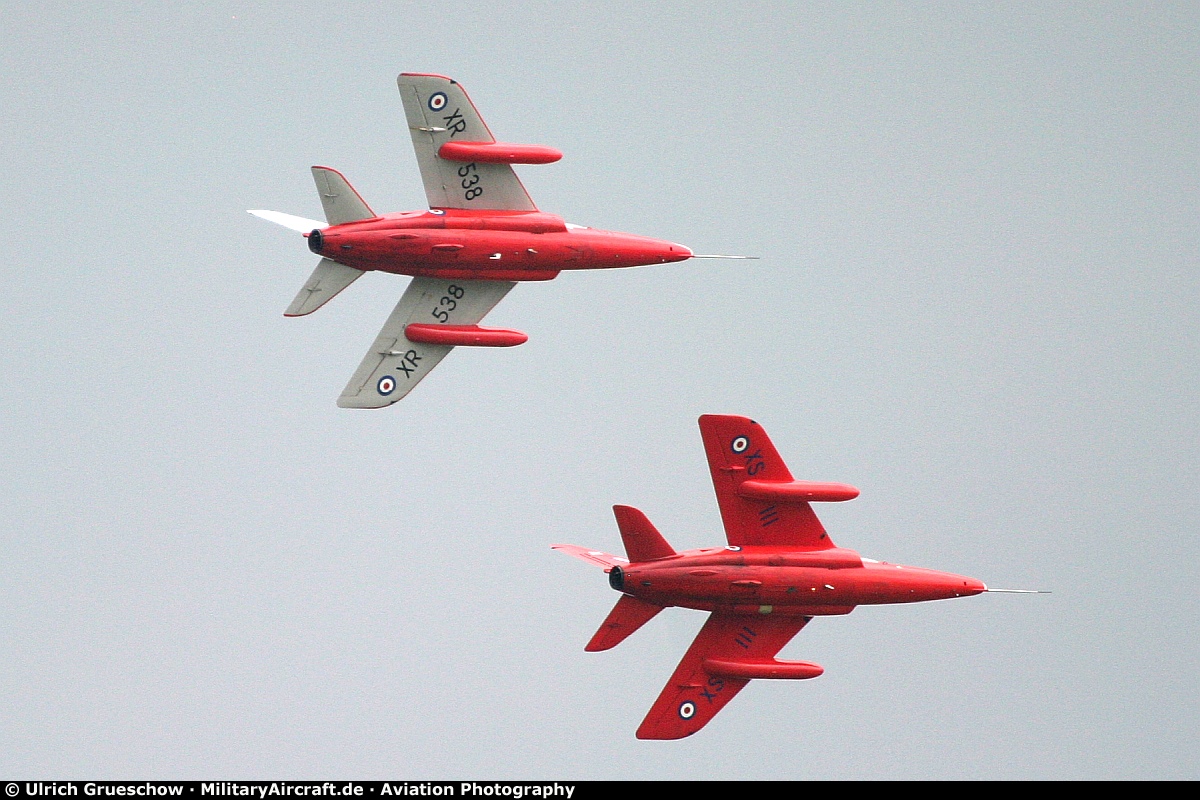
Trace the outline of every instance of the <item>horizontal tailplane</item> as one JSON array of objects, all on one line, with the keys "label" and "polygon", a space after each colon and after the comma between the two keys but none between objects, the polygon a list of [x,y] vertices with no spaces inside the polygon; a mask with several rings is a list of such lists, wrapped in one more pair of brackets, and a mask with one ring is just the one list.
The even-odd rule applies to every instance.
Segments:
[{"label": "horizontal tailplane", "polygon": [[327,227],[327,223],[284,213],[267,210],[248,210],[252,215],[298,232],[306,234],[315,229],[322,229]]},{"label": "horizontal tailplane", "polygon": [[322,258],[305,284],[285,312],[285,316],[294,317],[310,314],[319,308],[364,274],[362,271],[325,258]]},{"label": "horizontal tailplane", "polygon": [[603,651],[614,647],[663,610],[663,606],[647,602],[628,595],[622,595],[610,613],[584,649],[589,652]]}]

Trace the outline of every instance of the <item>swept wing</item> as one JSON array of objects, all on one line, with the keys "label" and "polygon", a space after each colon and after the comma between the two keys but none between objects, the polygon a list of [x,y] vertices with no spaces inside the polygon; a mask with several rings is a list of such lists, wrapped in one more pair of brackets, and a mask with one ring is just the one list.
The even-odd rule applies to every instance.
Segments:
[{"label": "swept wing", "polygon": [[405,337],[405,327],[411,323],[453,325],[472,325],[479,322],[509,291],[516,283],[506,281],[452,280],[416,277],[411,282],[338,400],[338,406],[349,408],[379,408],[395,403],[406,395],[452,350],[454,346],[412,342]]},{"label": "swept wing", "polygon": [[460,84],[449,78],[437,75],[404,73],[398,76],[397,81],[429,205],[434,208],[480,209],[536,211],[536,207],[510,165],[499,163],[465,163],[443,159],[438,156],[439,149],[447,142],[495,142],[495,139]]},{"label": "swept wing", "polygon": [[[848,499],[857,494],[857,490],[841,484],[820,484],[795,481],[763,428],[746,417],[727,415],[705,415],[700,417],[699,423],[716,495],[729,545],[786,545],[818,549],[835,547],[806,499]],[[830,497],[839,491],[846,496]]]},{"label": "swept wing", "polygon": [[641,739],[678,739],[691,735],[703,727],[749,682],[748,678],[733,677],[727,674],[731,666],[769,662],[809,621],[810,617],[745,615],[717,611],[711,614],[635,734]]}]

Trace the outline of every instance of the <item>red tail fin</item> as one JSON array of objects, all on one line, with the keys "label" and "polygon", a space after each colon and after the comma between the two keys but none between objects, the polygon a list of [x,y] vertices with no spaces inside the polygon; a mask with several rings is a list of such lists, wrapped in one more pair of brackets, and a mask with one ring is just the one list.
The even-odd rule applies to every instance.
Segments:
[{"label": "red tail fin", "polygon": [[615,505],[613,509],[629,560],[633,562],[649,561],[675,555],[675,552],[641,510],[629,506]]},{"label": "red tail fin", "polygon": [[596,633],[585,647],[586,651],[592,652],[606,650],[614,647],[659,613],[664,607],[623,594]]}]

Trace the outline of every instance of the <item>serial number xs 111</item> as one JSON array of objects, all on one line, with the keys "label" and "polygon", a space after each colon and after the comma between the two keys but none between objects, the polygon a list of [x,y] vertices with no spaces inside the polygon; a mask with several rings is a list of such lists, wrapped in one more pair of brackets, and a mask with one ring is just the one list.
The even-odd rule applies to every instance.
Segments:
[{"label": "serial number xs 111", "polygon": [[679,606],[711,613],[637,731],[638,739],[678,739],[697,733],[752,679],[812,679],[825,672],[817,663],[776,659],[781,649],[814,618],[849,614],[856,606],[919,602],[965,597],[987,592],[1024,592],[1028,590],[989,589],[977,578],[872,560],[834,544],[809,503],[851,500],[860,492],[848,484],[796,481],[762,427],[748,418],[729,415],[703,415],[699,423],[728,545],[676,552],[644,514],[634,507],[613,507],[627,556],[622,557],[575,545],[553,545],[555,549],[604,568],[610,587],[622,594],[585,649],[602,652],[617,645],[668,606]]}]

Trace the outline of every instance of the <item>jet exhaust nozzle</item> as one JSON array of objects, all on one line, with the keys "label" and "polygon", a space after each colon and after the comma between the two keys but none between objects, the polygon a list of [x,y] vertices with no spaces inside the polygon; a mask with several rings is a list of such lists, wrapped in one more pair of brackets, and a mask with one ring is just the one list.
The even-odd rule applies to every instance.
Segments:
[{"label": "jet exhaust nozzle", "polygon": [[313,229],[308,236],[308,248],[314,253],[319,255],[322,254],[324,245],[322,232],[318,229]]},{"label": "jet exhaust nozzle", "polygon": [[613,566],[609,572],[608,579],[610,587],[618,591],[623,591],[624,585],[624,572],[620,566]]}]

